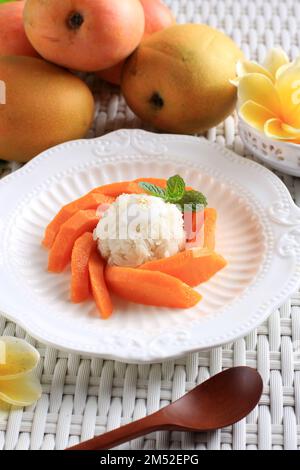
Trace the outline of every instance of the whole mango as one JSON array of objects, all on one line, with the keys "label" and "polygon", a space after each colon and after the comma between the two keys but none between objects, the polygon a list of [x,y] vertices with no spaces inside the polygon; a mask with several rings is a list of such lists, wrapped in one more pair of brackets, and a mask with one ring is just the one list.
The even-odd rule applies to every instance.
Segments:
[{"label": "whole mango", "polygon": [[[145,19],[145,23],[144,38],[158,31],[160,31],[176,23],[175,17],[173,15],[170,9],[160,0],[140,0],[144,10]],[[125,61],[125,59],[114,66],[96,73],[99,77],[111,83],[116,85],[120,85],[121,81],[122,72]]]},{"label": "whole mango", "polygon": [[139,0],[26,0],[24,11],[24,23],[25,31],[30,42],[42,57],[54,63],[74,70],[91,72],[112,67],[132,53],[139,43],[144,33],[145,19],[143,8]]},{"label": "whole mango", "polygon": [[12,1],[8,3],[0,3],[0,56],[5,55],[20,55],[38,57],[38,53],[33,48],[26,36],[23,23],[23,13],[25,2],[24,0],[20,1]]},{"label": "whole mango", "polygon": [[144,121],[163,131],[190,134],[204,131],[218,124],[223,120],[233,111],[236,101],[236,88],[229,82],[236,77],[236,62],[243,57],[242,52],[231,39],[224,34],[206,25],[197,24],[173,25],[145,39],[125,64],[122,80],[122,91],[129,106]]},{"label": "whole mango", "polygon": [[0,81],[5,92],[5,100],[1,99],[0,110],[0,158],[7,160],[15,160],[21,162],[26,162],[41,152],[53,146],[67,141],[84,137],[93,119],[94,101],[92,94],[84,82],[66,70],[51,64],[41,59],[19,56],[2,56],[0,60]]}]

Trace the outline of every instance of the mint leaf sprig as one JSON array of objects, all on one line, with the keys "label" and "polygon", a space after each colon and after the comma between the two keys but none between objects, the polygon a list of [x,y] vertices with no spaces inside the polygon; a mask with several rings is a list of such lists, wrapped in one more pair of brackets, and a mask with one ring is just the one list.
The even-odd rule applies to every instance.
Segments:
[{"label": "mint leaf sprig", "polygon": [[200,192],[195,190],[186,190],[185,180],[179,175],[174,175],[167,180],[167,184],[166,189],[164,189],[151,183],[143,182],[139,182],[140,187],[145,190],[153,196],[160,197],[166,202],[168,202],[179,205],[182,211],[187,209],[195,212],[199,210],[199,206],[206,207],[207,205],[207,200],[205,196]]}]

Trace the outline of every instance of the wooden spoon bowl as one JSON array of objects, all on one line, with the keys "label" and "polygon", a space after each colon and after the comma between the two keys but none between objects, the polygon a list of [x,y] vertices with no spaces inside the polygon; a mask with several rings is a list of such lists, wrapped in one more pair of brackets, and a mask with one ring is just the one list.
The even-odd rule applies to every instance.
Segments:
[{"label": "wooden spoon bowl", "polygon": [[257,404],[262,393],[263,385],[261,377],[256,370],[248,367],[236,367],[226,370],[210,378],[176,401],[155,413],[151,415],[72,447],[67,450],[93,450],[108,449],[125,442],[157,430],[172,430],[201,432],[214,430],[231,425],[248,415]]}]

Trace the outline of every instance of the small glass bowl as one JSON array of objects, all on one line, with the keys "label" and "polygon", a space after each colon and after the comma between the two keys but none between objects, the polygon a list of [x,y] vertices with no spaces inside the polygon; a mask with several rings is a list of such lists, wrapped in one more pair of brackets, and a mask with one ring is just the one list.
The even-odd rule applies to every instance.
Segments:
[{"label": "small glass bowl", "polygon": [[289,142],[274,140],[268,137],[262,132],[259,131],[247,123],[239,115],[238,119],[239,123],[239,133],[246,148],[258,158],[271,167],[282,172],[295,176],[300,176],[300,144],[296,144]]}]

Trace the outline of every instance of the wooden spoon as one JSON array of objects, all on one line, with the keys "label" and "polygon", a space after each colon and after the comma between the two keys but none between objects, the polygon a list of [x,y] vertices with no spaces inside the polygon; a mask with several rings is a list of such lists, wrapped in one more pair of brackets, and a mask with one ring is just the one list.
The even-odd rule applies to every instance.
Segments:
[{"label": "wooden spoon", "polygon": [[157,430],[186,431],[205,432],[229,426],[247,416],[257,404],[262,393],[263,385],[261,377],[256,370],[248,367],[235,367],[226,370],[212,377],[198,386],[178,400],[156,412],[139,420],[126,425],[69,448],[68,450],[95,450],[108,449],[133,439]]}]

